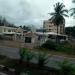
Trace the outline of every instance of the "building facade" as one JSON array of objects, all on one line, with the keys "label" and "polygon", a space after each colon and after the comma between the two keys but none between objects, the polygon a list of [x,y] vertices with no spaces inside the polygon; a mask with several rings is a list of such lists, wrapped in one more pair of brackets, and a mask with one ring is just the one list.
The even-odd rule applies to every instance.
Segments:
[{"label": "building facade", "polygon": [[[57,27],[58,26],[54,25],[54,23],[53,23],[49,20],[45,20],[43,23],[43,29],[47,32],[53,32],[57,33]],[[59,25],[58,28],[58,33],[63,34],[64,33],[64,29],[63,25]]]},{"label": "building facade", "polygon": [[24,30],[20,27],[16,28],[12,27],[0,26],[0,36],[2,39],[11,40],[17,40],[15,41],[19,40],[17,41],[24,40]]}]

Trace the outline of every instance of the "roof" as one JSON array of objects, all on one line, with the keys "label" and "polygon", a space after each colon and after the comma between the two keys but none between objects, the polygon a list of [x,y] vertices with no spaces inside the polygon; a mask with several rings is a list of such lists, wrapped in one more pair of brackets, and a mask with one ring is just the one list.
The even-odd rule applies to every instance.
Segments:
[{"label": "roof", "polygon": [[33,36],[34,33],[30,32],[25,33],[26,36]]},{"label": "roof", "polygon": [[57,35],[62,36],[66,36],[68,35],[60,34],[58,32],[58,34],[54,32],[43,32],[45,33],[41,32],[36,32],[37,35]]}]

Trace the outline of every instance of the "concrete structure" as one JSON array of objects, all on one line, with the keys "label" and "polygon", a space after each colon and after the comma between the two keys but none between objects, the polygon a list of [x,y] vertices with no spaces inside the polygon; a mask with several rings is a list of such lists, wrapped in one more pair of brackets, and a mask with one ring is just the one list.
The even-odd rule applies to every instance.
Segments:
[{"label": "concrete structure", "polygon": [[60,42],[62,42],[66,40],[68,40],[68,36],[67,35],[57,34],[58,33],[52,32],[48,32],[42,33],[44,32],[39,32],[31,33],[33,32],[28,32],[25,36],[25,46],[30,47],[36,47],[40,46],[48,40],[56,41],[56,36],[58,35],[57,39],[58,38]]},{"label": "concrete structure", "polygon": [[29,32],[25,34],[25,46],[30,47],[35,47],[40,46],[43,41],[43,37],[40,35],[39,35],[35,32],[36,33],[30,32]]},{"label": "concrete structure", "polygon": [[46,32],[44,33],[38,32],[36,33],[38,36],[38,38],[40,37],[39,41],[38,39],[39,44],[40,45],[41,45],[47,41],[47,40],[56,41],[56,36],[58,38],[59,42],[67,41],[68,40],[68,36],[66,35],[58,34],[54,32]]},{"label": "concrete structure", "polygon": [[0,26],[0,35],[3,39],[10,40],[17,40],[15,41],[20,40],[18,41],[23,40],[24,40],[24,30],[20,27],[16,28],[12,27]]},{"label": "concrete structure", "polygon": [[[45,20],[43,24],[43,29],[47,32],[53,32],[57,33],[57,26],[55,24],[54,26],[54,22],[53,24],[50,20]],[[58,32],[58,33],[63,34],[64,33],[64,29],[63,25],[62,25],[58,26]]]}]

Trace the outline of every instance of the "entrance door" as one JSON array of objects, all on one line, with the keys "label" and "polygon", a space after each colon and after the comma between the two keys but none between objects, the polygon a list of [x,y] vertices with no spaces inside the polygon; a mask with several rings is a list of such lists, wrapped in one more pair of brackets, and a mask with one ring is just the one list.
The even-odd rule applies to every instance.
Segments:
[{"label": "entrance door", "polygon": [[25,43],[31,43],[31,37],[25,37]]}]

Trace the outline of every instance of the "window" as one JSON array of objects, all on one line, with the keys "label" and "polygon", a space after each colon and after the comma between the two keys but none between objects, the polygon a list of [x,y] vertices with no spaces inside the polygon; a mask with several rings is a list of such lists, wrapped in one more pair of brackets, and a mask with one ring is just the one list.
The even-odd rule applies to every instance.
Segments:
[{"label": "window", "polygon": [[8,31],[9,32],[11,32],[10,28]]},{"label": "window", "polygon": [[48,31],[52,31],[50,28]]},{"label": "window", "polygon": [[38,37],[39,42],[42,38],[42,36],[38,36]]},{"label": "window", "polygon": [[52,27],[50,24],[49,27]]},{"label": "window", "polygon": [[15,32],[15,30],[12,30],[12,32]]},{"label": "window", "polygon": [[6,29],[4,27],[4,32],[6,32]]},{"label": "window", "polygon": [[22,33],[20,32],[18,31],[18,33]]}]

